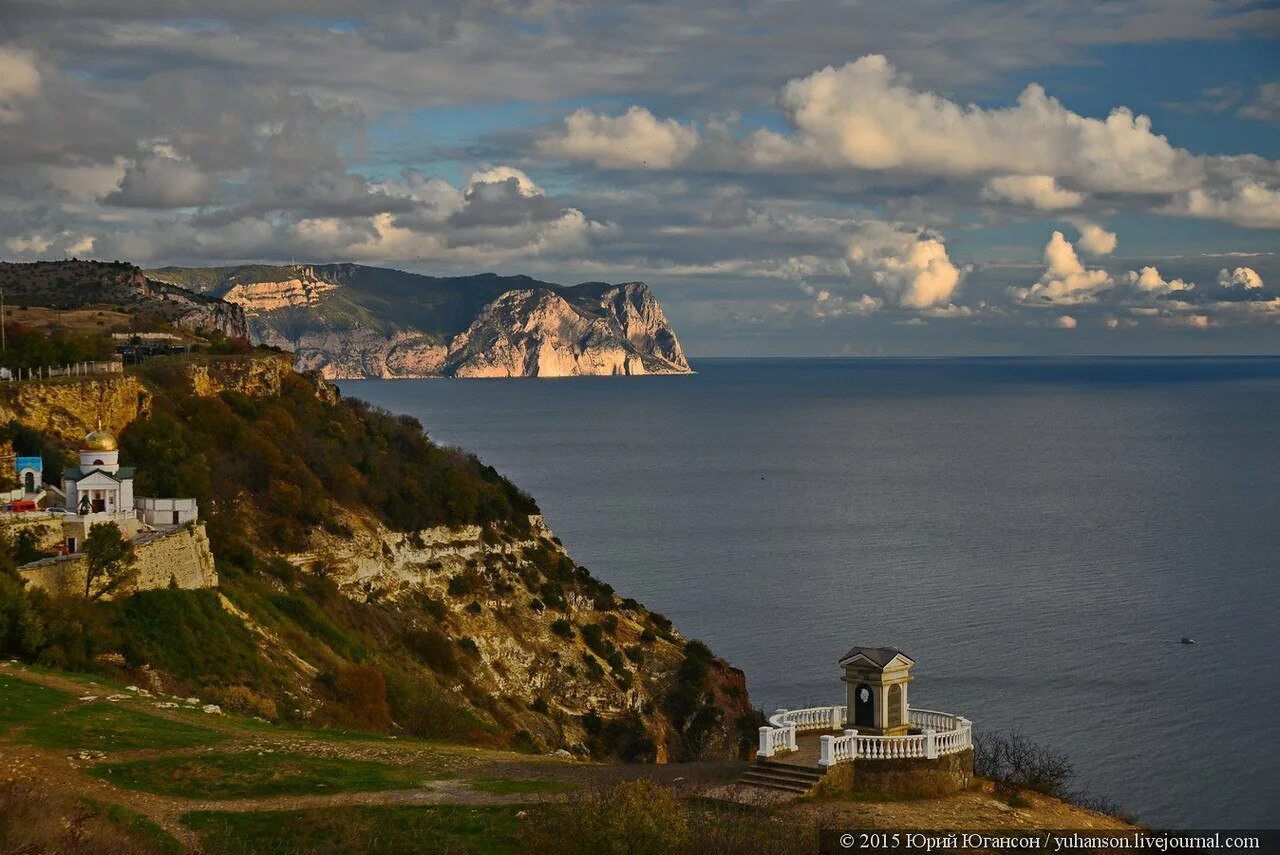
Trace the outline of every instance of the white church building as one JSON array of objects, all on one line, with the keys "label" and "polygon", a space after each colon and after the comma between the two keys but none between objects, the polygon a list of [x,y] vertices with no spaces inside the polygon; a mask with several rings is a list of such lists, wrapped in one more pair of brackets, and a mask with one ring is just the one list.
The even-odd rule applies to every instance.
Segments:
[{"label": "white church building", "polygon": [[118,443],[111,434],[97,429],[87,435],[78,453],[79,466],[64,468],[62,484],[66,508],[76,514],[63,519],[63,530],[66,552],[78,552],[92,525],[103,522],[115,522],[126,537],[132,538],[145,530],[165,530],[195,522],[199,516],[195,498],[155,498],[134,496],[134,468],[120,465]]},{"label": "white church building", "polygon": [[79,467],[66,467],[63,473],[63,491],[66,497],[66,507],[81,515],[126,513],[134,517],[133,468],[119,466],[119,452],[115,438],[103,431],[93,431],[85,437],[84,446],[79,452]]}]

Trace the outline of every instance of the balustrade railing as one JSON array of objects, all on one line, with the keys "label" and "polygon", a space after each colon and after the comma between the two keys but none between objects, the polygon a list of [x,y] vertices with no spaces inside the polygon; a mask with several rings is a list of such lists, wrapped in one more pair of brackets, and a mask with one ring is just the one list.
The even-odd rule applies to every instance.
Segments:
[{"label": "balustrade railing", "polygon": [[[922,732],[901,736],[882,736],[860,735],[856,729],[845,729],[847,706],[832,706],[789,710],[781,709],[769,718],[769,724],[760,728],[759,756],[766,758],[797,750],[796,733],[827,731],[819,740],[819,764],[825,766],[860,759],[864,760],[934,758],[963,751],[972,747],[972,723],[964,717],[931,710],[908,709],[908,723]],[[831,732],[843,730],[842,734],[836,735]]]}]

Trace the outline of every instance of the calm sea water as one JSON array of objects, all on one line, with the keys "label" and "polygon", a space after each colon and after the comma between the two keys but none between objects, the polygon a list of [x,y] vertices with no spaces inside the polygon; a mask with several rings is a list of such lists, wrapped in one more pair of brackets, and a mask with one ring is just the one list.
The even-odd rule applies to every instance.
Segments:
[{"label": "calm sea water", "polygon": [[1068,751],[1089,787],[1118,801],[1145,822],[1181,826],[1270,826],[1280,820],[1280,765],[1276,752],[1280,702],[1280,359],[896,360],[705,360],[687,377],[521,381],[366,381],[341,383],[344,392],[420,418],[434,439],[473,450],[534,495],[575,558],[627,595],[634,595],[746,671],[753,700],[764,709],[844,702],[837,661],[852,644],[899,646],[918,660],[912,705],[966,714],[984,729],[1014,729]]}]

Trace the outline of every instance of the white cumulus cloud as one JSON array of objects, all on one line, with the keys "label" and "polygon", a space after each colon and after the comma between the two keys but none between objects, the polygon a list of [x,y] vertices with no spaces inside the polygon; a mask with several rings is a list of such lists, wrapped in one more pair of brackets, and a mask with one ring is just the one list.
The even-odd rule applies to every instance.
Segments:
[{"label": "white cumulus cloud", "polygon": [[1045,271],[1037,282],[1031,286],[1011,289],[1015,298],[1022,302],[1038,302],[1054,304],[1073,304],[1091,302],[1099,292],[1109,289],[1114,283],[1110,273],[1101,269],[1089,269],[1081,262],[1074,247],[1060,231],[1054,231],[1044,250]]},{"label": "white cumulus cloud", "polygon": [[1246,267],[1237,267],[1233,272],[1226,269],[1220,270],[1217,278],[1218,284],[1224,287],[1242,287],[1246,289],[1261,289],[1264,283],[1261,277],[1254,269]]},{"label": "white cumulus cloud", "polygon": [[1145,266],[1139,271],[1129,271],[1125,277],[1126,284],[1139,291],[1149,294],[1166,294],[1172,291],[1192,290],[1195,286],[1180,279],[1165,280],[1156,266]]},{"label": "white cumulus cloud", "polygon": [[1241,179],[1232,183],[1229,188],[1219,190],[1196,188],[1176,197],[1162,212],[1170,214],[1225,220],[1243,226],[1253,228],[1280,228],[1280,190],[1255,179]]},{"label": "white cumulus cloud", "polygon": [[853,265],[870,271],[874,282],[898,305],[911,308],[924,308],[949,304],[965,273],[950,260],[944,242],[938,237],[892,224],[876,221],[863,224],[847,245],[847,258]]},{"label": "white cumulus cloud", "polygon": [[1107,255],[1114,251],[1118,243],[1117,235],[1113,232],[1108,231],[1095,224],[1086,222],[1079,225],[1080,237],[1077,242],[1077,246],[1082,250],[1093,255]]},{"label": "white cumulus cloud", "polygon": [[771,131],[757,131],[750,140],[761,163],[788,158],[874,170],[898,169],[939,175],[1011,174],[1069,179],[1081,189],[1138,193],[1171,193],[1200,185],[1204,169],[1199,159],[1152,131],[1150,119],[1119,106],[1103,120],[1073,113],[1035,83],[1026,87],[1014,106],[995,109],[960,104],[931,92],[917,90],[881,55],[869,55],[840,67],[829,67],[786,84],[780,101],[797,133],[788,138]]},{"label": "white cumulus cloud", "polygon": [[576,160],[589,161],[602,168],[642,168],[663,169],[678,165],[697,149],[702,139],[695,126],[686,126],[673,119],[659,120],[647,109],[633,105],[624,115],[614,117],[597,114],[585,109],[576,110],[565,119],[563,132],[540,140],[539,146],[542,151]]},{"label": "white cumulus cloud", "polygon": [[1052,175],[1004,175],[992,178],[982,188],[982,197],[995,201],[1007,201],[1045,211],[1079,207],[1086,199],[1086,194],[1062,188]]}]

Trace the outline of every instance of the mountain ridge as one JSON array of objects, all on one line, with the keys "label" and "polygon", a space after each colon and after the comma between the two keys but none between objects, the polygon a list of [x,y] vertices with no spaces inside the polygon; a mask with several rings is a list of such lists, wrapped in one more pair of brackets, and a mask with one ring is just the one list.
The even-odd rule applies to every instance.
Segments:
[{"label": "mountain ridge", "polygon": [[521,275],[509,276],[487,273],[456,277],[437,277],[346,262],[321,265],[246,265],[201,268],[167,267],[146,271],[148,278],[234,303],[245,311],[253,341],[295,351],[298,368],[313,370],[330,379],[440,377],[533,377],[598,375],[680,374],[692,371],[672,327],[646,283],[588,282],[568,287]]}]

